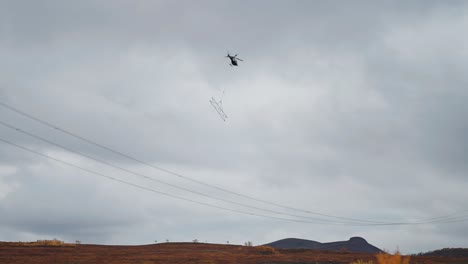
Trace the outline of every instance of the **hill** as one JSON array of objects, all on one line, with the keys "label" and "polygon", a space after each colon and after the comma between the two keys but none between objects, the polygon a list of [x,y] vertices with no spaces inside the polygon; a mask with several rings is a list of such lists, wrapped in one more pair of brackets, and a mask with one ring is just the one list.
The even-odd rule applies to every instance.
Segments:
[{"label": "hill", "polygon": [[468,248],[443,248],[445,249],[441,249],[427,252],[418,254],[420,256],[436,256],[441,257],[460,258],[468,258]]},{"label": "hill", "polygon": [[301,239],[293,238],[289,238],[276,241],[264,245],[266,246],[270,246],[277,249],[313,249],[318,250],[343,251],[349,251],[355,253],[369,253],[374,254],[382,252],[380,249],[368,243],[364,238],[358,237],[353,237],[346,241],[331,242],[325,243],[321,243],[316,241]]},{"label": "hill", "polygon": [[[275,249],[265,246],[259,246],[253,247],[249,246],[194,243],[163,243],[150,245],[132,246],[118,245],[120,246],[75,244],[68,243],[58,244],[48,244],[21,242],[0,242],[0,263],[17,264],[103,264],[184,264],[258,264],[348,264],[356,260],[371,261],[376,262],[376,254],[356,253],[341,251],[326,251],[307,249]],[[468,263],[468,258],[458,258],[415,256],[411,256],[410,264],[455,264]]]}]

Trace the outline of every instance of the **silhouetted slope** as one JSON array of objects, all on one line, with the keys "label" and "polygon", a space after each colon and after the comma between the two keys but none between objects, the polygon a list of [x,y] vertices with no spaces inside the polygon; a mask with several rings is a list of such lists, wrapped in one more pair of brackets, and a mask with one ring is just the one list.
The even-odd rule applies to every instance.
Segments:
[{"label": "silhouetted slope", "polygon": [[288,239],[284,239],[269,243],[264,246],[270,246],[274,248],[283,249],[295,249],[302,248],[311,249],[315,249],[321,246],[323,244],[322,243],[310,240],[301,239],[293,238],[286,238]]},{"label": "silhouetted slope", "polygon": [[347,241],[343,241],[323,243],[318,242],[310,240],[299,239],[295,238],[291,238],[279,240],[265,245],[270,246],[274,248],[283,249],[305,249],[328,250],[335,251],[346,250],[351,252],[360,253],[378,253],[383,251],[370,244],[364,239],[360,237],[352,237]]},{"label": "silhouetted slope", "polygon": [[443,257],[460,258],[464,258],[468,257],[468,248],[443,248],[445,249],[441,249],[423,253],[417,255],[426,256],[434,256]]}]

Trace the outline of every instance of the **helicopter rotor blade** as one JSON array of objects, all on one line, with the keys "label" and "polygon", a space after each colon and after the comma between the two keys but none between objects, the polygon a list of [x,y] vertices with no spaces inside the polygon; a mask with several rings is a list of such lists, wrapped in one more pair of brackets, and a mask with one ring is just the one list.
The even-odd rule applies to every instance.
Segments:
[{"label": "helicopter rotor blade", "polygon": [[238,58],[236,58],[236,60],[243,61],[242,59]]}]

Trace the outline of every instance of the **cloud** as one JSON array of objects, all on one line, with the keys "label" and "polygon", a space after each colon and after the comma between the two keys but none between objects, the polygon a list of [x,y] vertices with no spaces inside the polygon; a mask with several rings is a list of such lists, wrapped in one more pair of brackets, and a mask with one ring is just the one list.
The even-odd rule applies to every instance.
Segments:
[{"label": "cloud", "polygon": [[[466,3],[453,1],[449,3],[426,1],[379,3],[363,1],[353,3],[256,1],[232,3],[213,1],[175,3],[147,1],[77,2],[44,1],[40,3],[16,1],[0,5],[1,101],[69,131],[147,162],[220,187],[278,203],[348,217],[394,221],[413,221],[464,210],[466,179],[466,117],[465,97],[466,39],[462,33],[466,25]],[[225,212],[177,200],[116,183],[1,144],[0,213],[7,216],[0,221],[0,229],[8,240],[41,239],[47,236],[101,243],[150,243],[156,240],[192,240],[240,243],[250,240],[256,244],[293,236],[322,241],[343,240],[358,234],[379,247],[393,249],[397,243],[403,251],[413,252],[447,246],[446,240],[461,247],[466,242],[457,230],[465,224],[394,227],[327,227],[270,220]],[[264,207],[272,207],[175,177],[63,134],[1,107],[0,120],[83,153],[168,182],[215,196]],[[21,145],[114,177],[185,197],[232,208],[240,208],[151,182],[67,152],[2,126],[1,137]],[[224,124],[207,101],[213,96],[219,98],[224,89],[223,105],[229,118]],[[225,54],[227,50],[246,60],[237,68],[229,68]],[[415,235],[427,231],[424,242]]]}]

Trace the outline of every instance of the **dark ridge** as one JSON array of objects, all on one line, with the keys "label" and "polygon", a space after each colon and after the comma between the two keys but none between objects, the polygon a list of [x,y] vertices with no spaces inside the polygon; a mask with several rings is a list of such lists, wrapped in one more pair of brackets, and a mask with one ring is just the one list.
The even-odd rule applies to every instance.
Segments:
[{"label": "dark ridge", "polygon": [[346,241],[339,241],[335,242],[321,243],[316,241],[301,239],[293,238],[289,238],[280,240],[266,244],[264,246],[270,246],[274,248],[281,249],[314,249],[319,250],[342,251],[347,251],[355,253],[369,253],[373,254],[383,252],[383,251],[376,247],[368,243],[364,238],[358,237],[353,237]]},{"label": "dark ridge", "polygon": [[348,240],[351,242],[356,243],[368,243],[364,238],[360,237],[352,237]]},{"label": "dark ridge", "polygon": [[322,243],[310,240],[309,240],[294,238],[287,238],[285,239],[284,239],[269,243],[270,244],[265,244],[265,246],[270,246],[274,248],[283,249],[300,249],[305,248],[307,249],[319,247]]},{"label": "dark ridge", "polygon": [[437,250],[417,254],[415,255],[422,256],[434,256],[441,257],[460,258],[464,258],[468,257],[468,248],[445,248]]}]

